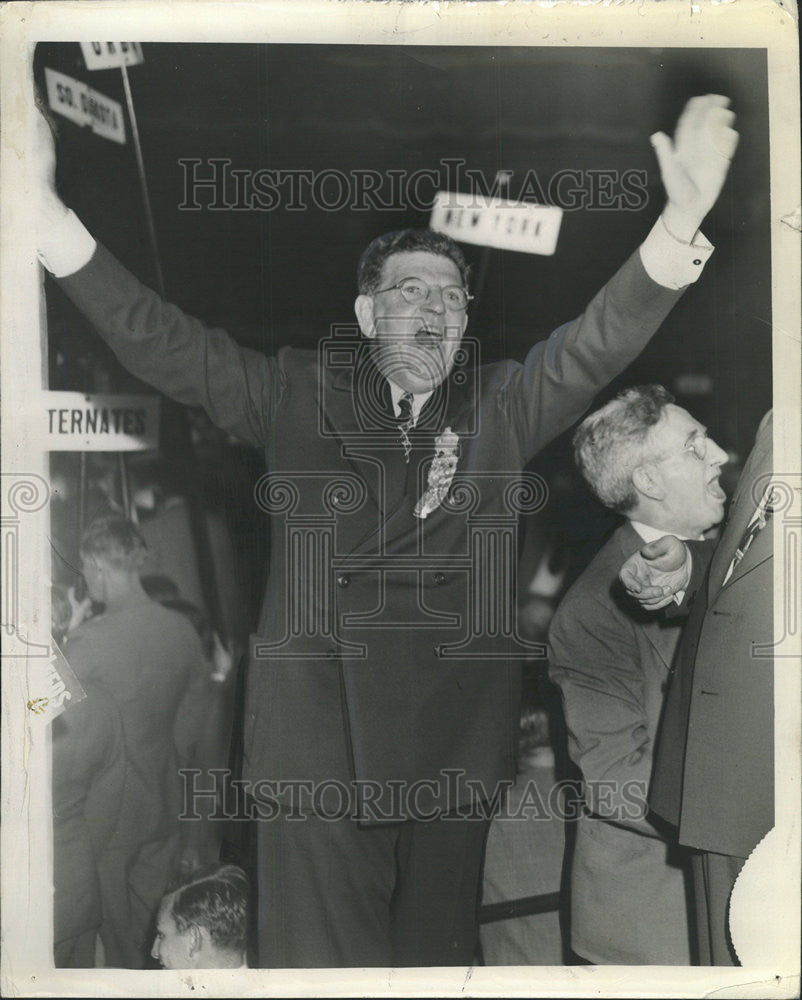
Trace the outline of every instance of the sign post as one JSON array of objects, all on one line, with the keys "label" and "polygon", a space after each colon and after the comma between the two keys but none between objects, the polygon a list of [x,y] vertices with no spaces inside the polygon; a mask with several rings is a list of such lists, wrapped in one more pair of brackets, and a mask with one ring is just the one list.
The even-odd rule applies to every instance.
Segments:
[{"label": "sign post", "polygon": [[[167,401],[164,414],[171,414],[177,440],[171,456],[186,475],[188,482],[187,496],[191,527],[197,550],[202,589],[208,615],[213,628],[225,638],[225,631],[210,541],[204,512],[198,500],[200,493],[197,471],[192,460],[194,452],[186,416],[179,408]],[[118,67],[121,72],[150,244],[152,251],[157,289],[162,298],[166,298],[164,277],[150,199],[137,121],[127,67],[145,62],[141,44],[134,42],[85,42],[81,46],[87,69],[94,70]],[[125,463],[121,460],[124,503],[128,494]]]},{"label": "sign post", "polygon": [[137,122],[126,64],[122,62],[120,66],[131,128],[145,213],[154,262],[158,290],[161,296],[165,297],[165,288],[162,267],[146,178],[144,163],[141,147]]}]

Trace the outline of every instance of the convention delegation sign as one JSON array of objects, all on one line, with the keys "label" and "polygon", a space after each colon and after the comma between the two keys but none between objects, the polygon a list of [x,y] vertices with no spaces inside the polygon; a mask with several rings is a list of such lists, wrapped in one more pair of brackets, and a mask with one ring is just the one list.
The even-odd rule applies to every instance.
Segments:
[{"label": "convention delegation sign", "polygon": [[86,84],[67,75],[45,67],[45,75],[49,108],[81,126],[90,126],[93,132],[98,135],[120,144],[125,144],[126,138],[124,119],[121,104],[101,94]]},{"label": "convention delegation sign", "polygon": [[500,249],[504,249],[550,256],[555,252],[563,212],[562,208],[469,193],[439,191],[435,195],[429,227],[458,241]]},{"label": "convention delegation sign", "polygon": [[80,43],[86,66],[90,70],[105,69],[140,64],[144,61],[141,45],[137,42],[100,42],[94,41]]},{"label": "convention delegation sign", "polygon": [[40,433],[47,449],[51,451],[98,451],[102,452],[155,450],[158,446],[160,400],[156,395],[86,394],[74,392],[51,391],[43,394],[38,420]]}]

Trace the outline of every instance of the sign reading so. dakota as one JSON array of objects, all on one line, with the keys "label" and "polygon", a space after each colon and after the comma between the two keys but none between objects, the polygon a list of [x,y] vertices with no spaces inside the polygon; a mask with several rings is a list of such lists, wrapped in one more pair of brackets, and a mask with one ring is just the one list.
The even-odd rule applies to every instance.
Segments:
[{"label": "sign reading so. dakota", "polygon": [[160,399],[155,396],[107,394],[86,395],[74,392],[54,392],[43,393],[43,404],[40,413],[40,426],[48,451],[135,451],[154,450],[158,445]]},{"label": "sign reading so. dakota", "polygon": [[45,75],[49,107],[81,126],[89,125],[94,133],[121,144],[126,142],[125,124],[121,104],[97,92],[84,83],[52,69],[45,67]]},{"label": "sign reading so. dakota", "polygon": [[545,255],[554,255],[563,212],[560,207],[539,205],[502,198],[467,193],[436,192],[429,227],[458,241],[491,247]]}]

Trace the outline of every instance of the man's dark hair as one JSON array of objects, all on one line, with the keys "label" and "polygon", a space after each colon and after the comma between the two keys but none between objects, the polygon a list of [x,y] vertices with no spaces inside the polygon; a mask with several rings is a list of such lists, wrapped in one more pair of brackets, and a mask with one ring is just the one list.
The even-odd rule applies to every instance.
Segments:
[{"label": "man's dark hair", "polygon": [[576,431],[573,441],[576,464],[592,491],[604,505],[623,515],[637,503],[637,496],[632,483],[632,475],[635,469],[654,458],[653,449],[648,439],[650,430],[659,420],[666,406],[674,402],[674,397],[662,386],[653,384],[626,389],[605,405],[587,417]]},{"label": "man's dark hair", "polygon": [[246,949],[249,885],[245,872],[237,866],[229,864],[215,864],[198,870],[171,883],[164,897],[171,899],[171,914],[178,930],[183,933],[192,925],[206,929],[214,946],[222,950],[241,953]]},{"label": "man's dark hair", "polygon": [[147,551],[147,544],[136,526],[130,521],[118,515],[112,515],[94,520],[83,533],[80,545],[80,551],[83,556],[101,558],[120,569],[137,569],[143,564]]},{"label": "man's dark hair", "polygon": [[360,294],[371,294],[381,287],[383,263],[391,256],[397,253],[424,251],[445,257],[452,261],[458,268],[463,286],[468,288],[469,268],[461,250],[449,237],[429,229],[406,229],[387,233],[375,238],[362,253],[357,268],[357,281]]}]

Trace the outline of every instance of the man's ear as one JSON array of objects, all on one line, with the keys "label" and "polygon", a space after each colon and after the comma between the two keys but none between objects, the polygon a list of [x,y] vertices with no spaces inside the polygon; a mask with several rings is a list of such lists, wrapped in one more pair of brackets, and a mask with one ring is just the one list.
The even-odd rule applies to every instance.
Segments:
[{"label": "man's ear", "polygon": [[195,924],[191,924],[188,928],[187,932],[189,936],[190,940],[189,954],[192,956],[200,952],[203,944],[203,937],[200,928]]},{"label": "man's ear", "polygon": [[365,337],[370,339],[375,338],[376,334],[373,299],[371,295],[360,294],[355,301],[355,312],[361,331]]},{"label": "man's ear", "polygon": [[653,500],[663,500],[665,493],[658,477],[654,476],[654,469],[647,465],[637,466],[632,475],[632,481],[635,488],[639,493]]},{"label": "man's ear", "polygon": [[86,556],[86,561],[96,575],[100,578],[104,578],[104,573],[106,566],[105,561],[100,559],[95,555]]}]

